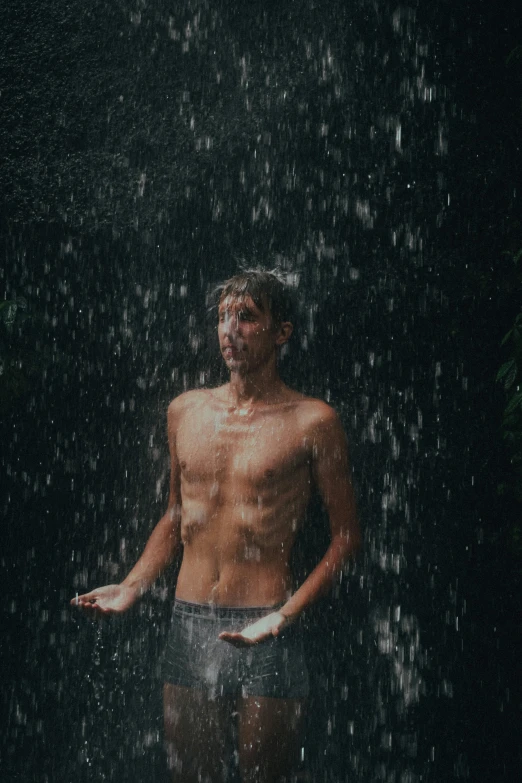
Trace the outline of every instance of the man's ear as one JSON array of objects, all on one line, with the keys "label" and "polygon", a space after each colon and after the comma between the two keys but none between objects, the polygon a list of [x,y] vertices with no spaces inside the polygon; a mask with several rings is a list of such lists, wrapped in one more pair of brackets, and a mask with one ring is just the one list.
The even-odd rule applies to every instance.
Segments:
[{"label": "man's ear", "polygon": [[278,333],[276,339],[276,345],[281,346],[285,344],[290,338],[292,334],[293,330],[293,326],[291,322],[282,322],[278,328]]}]

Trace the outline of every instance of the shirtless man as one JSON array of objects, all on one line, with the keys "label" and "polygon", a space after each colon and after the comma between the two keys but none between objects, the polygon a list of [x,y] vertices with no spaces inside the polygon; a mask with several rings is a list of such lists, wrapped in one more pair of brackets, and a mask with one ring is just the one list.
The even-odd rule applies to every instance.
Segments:
[{"label": "shirtless man", "polygon": [[[138,562],[121,584],[101,587],[74,600],[86,613],[103,615],[124,612],[147,590],[183,547],[183,557],[176,588],[172,626],[163,663],[165,729],[172,780],[176,783],[220,783],[227,779],[223,754],[233,717],[237,718],[238,756],[242,783],[273,783],[290,780],[299,754],[299,733],[309,684],[297,618],[332,586],[360,538],[351,483],[345,435],[336,413],[326,404],[289,389],[277,372],[277,351],[292,336],[288,293],[276,274],[252,269],[227,280],[220,289],[218,334],[221,353],[230,373],[230,382],[216,389],[193,390],[176,397],[168,408],[168,437],[171,459],[170,493],[167,511],[154,529]],[[296,590],[289,565],[292,547],[313,490],[320,493],[330,517],[331,542],[322,560]]]}]

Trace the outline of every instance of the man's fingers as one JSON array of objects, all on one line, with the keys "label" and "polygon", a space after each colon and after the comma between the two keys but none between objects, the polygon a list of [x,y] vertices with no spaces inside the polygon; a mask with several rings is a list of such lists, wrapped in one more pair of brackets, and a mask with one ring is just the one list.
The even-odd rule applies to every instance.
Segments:
[{"label": "man's fingers", "polygon": [[255,642],[246,638],[240,633],[236,633],[222,632],[218,638],[231,644],[236,647],[240,647],[249,646]]},{"label": "man's fingers", "polygon": [[254,645],[264,641],[272,636],[277,635],[277,628],[273,628],[252,637],[247,636],[240,633],[222,632],[218,638],[231,644],[237,647],[245,647]]},{"label": "man's fingers", "polygon": [[227,641],[236,641],[243,638],[241,634],[230,632],[224,632],[220,633],[218,638]]},{"label": "man's fingers", "polygon": [[252,640],[238,639],[226,639],[226,638],[222,640],[237,648],[243,648],[251,646],[255,644]]},{"label": "man's fingers", "polygon": [[103,607],[94,596],[90,597],[88,593],[87,595],[77,597],[79,598],[77,603],[75,598],[70,601],[71,605],[77,607],[86,614],[91,616],[98,615],[103,615],[110,614],[110,610]]},{"label": "man's fingers", "polygon": [[88,613],[92,613],[92,612],[97,610],[98,606],[95,604],[91,602],[83,602],[79,604],[79,608],[83,611]]},{"label": "man's fingers", "polygon": [[70,605],[75,606],[79,606],[96,600],[96,594],[93,592],[81,595],[77,595],[70,601]]},{"label": "man's fingers", "polygon": [[245,647],[254,645],[278,636],[282,623],[274,622],[275,616],[263,618],[264,619],[245,628],[240,632],[222,632],[218,638],[231,644],[236,647]]}]

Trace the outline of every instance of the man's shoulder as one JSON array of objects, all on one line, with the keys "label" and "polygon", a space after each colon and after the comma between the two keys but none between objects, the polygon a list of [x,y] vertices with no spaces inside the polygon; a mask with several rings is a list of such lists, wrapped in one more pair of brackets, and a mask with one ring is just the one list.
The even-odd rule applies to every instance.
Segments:
[{"label": "man's shoulder", "polygon": [[176,418],[193,409],[208,403],[210,396],[210,389],[195,389],[184,392],[173,399],[168,406],[168,415]]},{"label": "man's shoulder", "polygon": [[301,419],[310,426],[327,425],[335,423],[339,421],[338,415],[334,409],[323,400],[299,394],[299,398],[296,400],[298,413]]},{"label": "man's shoulder", "polygon": [[320,454],[324,456],[340,448],[346,443],[346,434],[340,418],[334,408],[321,399],[303,396],[298,407],[298,414],[299,420],[298,429],[305,445],[313,449],[313,455]]},{"label": "man's shoulder", "polygon": [[323,400],[301,394],[296,394],[292,402],[293,414],[292,418],[293,422],[292,426],[296,435],[308,442],[316,442],[318,438],[322,440],[327,439],[330,434],[334,435],[342,426],[335,410]]}]

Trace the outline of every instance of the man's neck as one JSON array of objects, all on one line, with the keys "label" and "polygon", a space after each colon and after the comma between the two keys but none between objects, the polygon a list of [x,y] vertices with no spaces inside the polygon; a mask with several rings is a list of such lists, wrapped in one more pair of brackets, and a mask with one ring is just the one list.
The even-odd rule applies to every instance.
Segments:
[{"label": "man's neck", "polygon": [[245,374],[231,372],[230,381],[228,387],[228,397],[230,404],[236,407],[246,407],[264,403],[274,403],[282,397],[285,386],[279,376],[275,367],[263,367],[257,372]]}]

